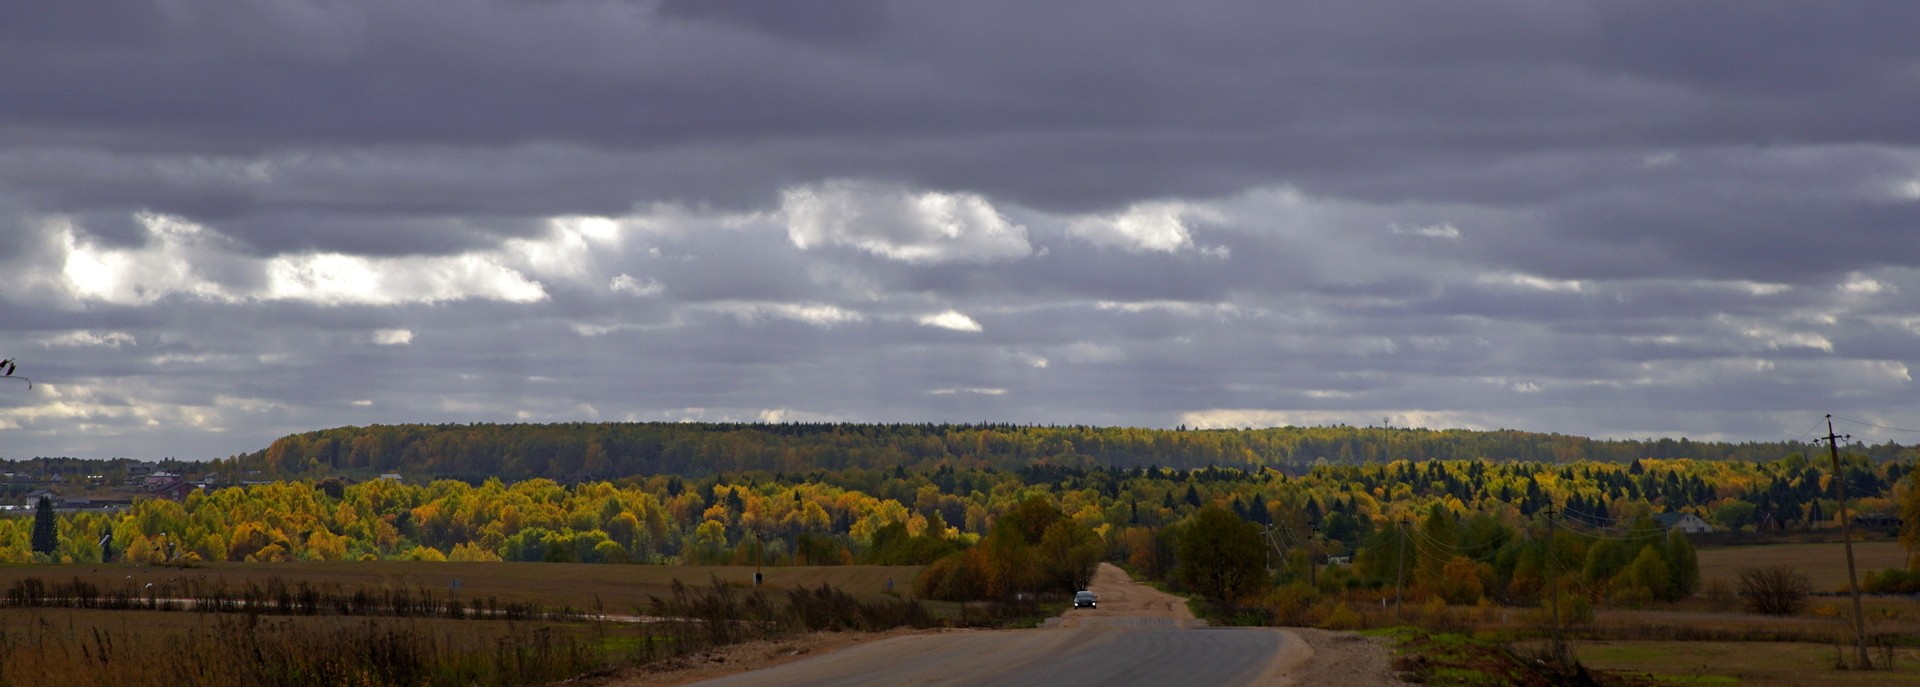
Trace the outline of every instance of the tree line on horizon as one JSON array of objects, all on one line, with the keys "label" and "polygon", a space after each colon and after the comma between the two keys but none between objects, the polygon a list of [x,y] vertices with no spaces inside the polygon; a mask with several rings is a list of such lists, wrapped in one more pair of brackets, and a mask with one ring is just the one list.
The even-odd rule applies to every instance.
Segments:
[{"label": "tree line on horizon", "polygon": [[[491,476],[514,481],[542,477],[568,482],[643,474],[702,476],[759,470],[794,473],[851,469],[928,468],[942,464],[1010,470],[1036,463],[1091,467],[1198,469],[1204,467],[1271,468],[1298,475],[1317,465],[1359,465],[1393,460],[1458,461],[1484,460],[1566,464],[1584,462],[1626,463],[1643,458],[1762,462],[1815,451],[1820,447],[1800,441],[1726,443],[1681,439],[1610,440],[1509,430],[1483,431],[1334,426],[1209,430],[995,424],[658,423],[475,424],[350,426],[288,435],[259,451],[217,461],[232,468],[277,477],[321,477],[331,474],[396,472],[477,482]],[[1846,446],[1847,452],[1877,461],[1913,459],[1915,448],[1889,443]]]},{"label": "tree line on horizon", "polygon": [[[35,556],[28,518],[0,519],[0,561],[100,562],[99,539],[112,533],[113,560],[336,560],[365,559],[557,561],[614,563],[925,564],[974,550],[1019,553],[1013,545],[1042,546],[1054,522],[1075,524],[1054,537],[1061,552],[1096,543],[1107,558],[1170,575],[1178,566],[1174,534],[1204,508],[1220,510],[1277,538],[1314,538],[1320,554],[1357,555],[1360,569],[1375,572],[1383,535],[1442,515],[1464,532],[1533,529],[1549,507],[1563,526],[1597,532],[1631,530],[1649,515],[1669,511],[1693,513],[1724,527],[1750,530],[1830,526],[1840,510],[1829,495],[1834,477],[1820,462],[1796,454],[1771,462],[1642,459],[1624,464],[1401,460],[1375,464],[1314,466],[1297,476],[1271,469],[1090,467],[1037,462],[1014,470],[941,464],[930,469],[849,469],[800,473],[751,471],[700,478],[656,474],[565,486],[548,479],[412,484],[376,479],[355,484],[336,476],[202,491],[181,502],[144,499],[122,513],[82,512],[60,516],[58,543],[51,553]],[[1849,456],[1842,469],[1857,511],[1920,512],[1909,464]],[[1432,526],[1422,540],[1430,550],[1469,554],[1484,589],[1500,589],[1518,567],[1500,567],[1494,550]],[[994,526],[1037,498],[1050,512],[1025,519],[1046,524],[995,540]],[[993,561],[953,562],[988,571]]]}]

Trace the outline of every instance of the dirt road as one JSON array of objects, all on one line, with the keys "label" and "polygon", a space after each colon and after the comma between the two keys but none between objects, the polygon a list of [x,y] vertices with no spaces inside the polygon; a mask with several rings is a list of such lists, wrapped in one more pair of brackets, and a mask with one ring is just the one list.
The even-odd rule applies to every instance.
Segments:
[{"label": "dirt road", "polygon": [[892,636],[779,666],[696,683],[708,687],[765,687],[794,685],[851,686],[937,685],[959,687],[995,685],[1070,687],[1077,685],[1178,685],[1182,687],[1325,684],[1382,687],[1400,684],[1388,678],[1387,658],[1383,648],[1358,636],[1315,631],[1256,628],[1207,628],[1188,611],[1184,600],[1133,582],[1120,569],[1103,563],[1089,589],[1100,597],[1097,609],[1072,609],[1040,629],[1003,631],[956,631]]}]

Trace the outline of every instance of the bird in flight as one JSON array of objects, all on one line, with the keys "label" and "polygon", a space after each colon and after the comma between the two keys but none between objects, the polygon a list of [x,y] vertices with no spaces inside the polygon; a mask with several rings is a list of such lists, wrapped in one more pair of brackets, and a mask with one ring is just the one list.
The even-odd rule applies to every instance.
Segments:
[{"label": "bird in flight", "polygon": [[26,381],[30,390],[32,387],[32,382],[29,378],[22,376],[15,376],[17,365],[12,358],[0,360],[0,377],[16,378]]}]

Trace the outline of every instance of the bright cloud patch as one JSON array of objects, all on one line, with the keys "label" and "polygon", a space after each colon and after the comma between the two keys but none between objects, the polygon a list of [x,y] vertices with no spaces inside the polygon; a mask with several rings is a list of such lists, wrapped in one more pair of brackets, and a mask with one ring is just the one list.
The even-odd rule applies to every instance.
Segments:
[{"label": "bright cloud patch", "polygon": [[1877,280],[1856,273],[1849,276],[1848,280],[1839,287],[1840,292],[1851,295],[1873,295],[1897,290],[1891,286]]},{"label": "bright cloud patch", "polygon": [[1098,244],[1114,246],[1137,252],[1147,251],[1174,252],[1194,245],[1186,219],[1190,217],[1215,218],[1217,213],[1200,205],[1178,202],[1150,202],[1132,205],[1117,215],[1080,217],[1069,222],[1067,232]]},{"label": "bright cloud patch", "polygon": [[919,192],[896,186],[847,181],[836,181],[788,189],[783,195],[782,206],[790,241],[802,250],[824,245],[847,245],[891,259],[912,263],[981,262],[1025,257],[1033,252],[1024,227],[1007,221],[983,196],[961,193]]},{"label": "bright cloud patch", "polygon": [[640,297],[650,297],[660,295],[664,290],[664,285],[652,279],[640,280],[628,274],[622,273],[612,279],[610,285],[612,291]]},{"label": "bright cloud patch", "polygon": [[66,228],[64,238],[66,253],[62,272],[71,293],[78,298],[121,305],[142,305],[176,294],[215,299],[232,299],[222,287],[200,275],[194,263],[224,252],[219,235],[196,225],[164,216],[144,213],[135,217],[150,233],[148,245],[138,249],[108,248],[84,240],[70,227]]},{"label": "bright cloud patch", "polygon": [[372,334],[372,340],[375,344],[390,346],[411,344],[414,337],[413,331],[406,329],[385,329],[376,331]]},{"label": "bright cloud patch", "polygon": [[[84,239],[70,227],[64,230],[65,255],[61,271],[69,294],[81,300],[124,305],[145,305],[173,295],[222,302],[289,300],[313,302],[325,305],[427,303],[480,299],[525,303],[546,299],[544,287],[506,264],[501,255],[479,252],[448,256],[366,257],[332,253],[282,255],[262,260],[243,254],[219,233],[170,216],[143,214],[136,218],[148,230],[150,241],[138,248],[105,247]],[[239,275],[216,280],[210,274]],[[512,253],[526,254],[526,245]]]},{"label": "bright cloud patch", "polygon": [[727,314],[743,321],[753,321],[771,319],[788,319],[824,327],[842,323],[857,322],[865,319],[861,313],[831,305],[795,303],[733,302],[706,306],[710,309]]},{"label": "bright cloud patch", "polygon": [[73,331],[48,338],[43,342],[50,347],[102,347],[117,348],[135,345],[137,340],[132,334],[116,331],[101,332],[91,331]]},{"label": "bright cloud patch", "polygon": [[970,317],[955,310],[948,310],[937,314],[927,315],[919,317],[917,321],[920,325],[935,327],[964,332],[983,332],[982,326]]},{"label": "bright cloud patch", "polygon": [[1459,229],[1450,223],[1443,223],[1428,225],[1404,225],[1396,223],[1389,225],[1389,229],[1393,234],[1408,235],[1430,238],[1453,240],[1459,240],[1462,235]]},{"label": "bright cloud patch", "polygon": [[1181,415],[1181,423],[1199,429],[1222,429],[1349,424],[1369,424],[1383,418],[1391,425],[1405,427],[1483,429],[1487,424],[1464,413],[1409,410],[1299,411],[1261,409],[1213,409],[1187,412]]},{"label": "bright cloud patch", "polygon": [[266,267],[268,286],[262,297],[271,300],[301,300],[327,305],[382,305],[445,302],[473,298],[523,303],[545,300],[545,288],[490,256],[475,254],[441,257],[369,258],[336,254],[317,254],[272,259]]},{"label": "bright cloud patch", "polygon": [[1484,284],[1490,284],[1516,287],[1524,289],[1551,292],[1581,292],[1585,287],[1582,281],[1576,280],[1555,280],[1534,275],[1510,273],[1484,276],[1478,280]]}]

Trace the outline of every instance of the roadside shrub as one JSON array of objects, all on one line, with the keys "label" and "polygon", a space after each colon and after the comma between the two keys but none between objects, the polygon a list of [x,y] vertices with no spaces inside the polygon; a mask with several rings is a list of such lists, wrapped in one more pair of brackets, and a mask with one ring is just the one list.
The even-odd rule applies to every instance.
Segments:
[{"label": "roadside shrub", "polygon": [[[1595,618],[1592,600],[1583,595],[1571,594],[1561,589],[1559,600],[1559,612],[1563,624],[1591,624]],[[1523,618],[1527,623],[1542,628],[1553,626],[1553,605],[1551,599],[1542,599],[1541,605],[1527,613]]]},{"label": "roadside shrub", "polygon": [[1863,584],[1865,591],[1878,594],[1913,594],[1920,593],[1920,570],[1887,569],[1879,572],[1869,572]]},{"label": "roadside shrub", "polygon": [[1740,570],[1740,595],[1750,612],[1769,615],[1785,616],[1797,614],[1804,609],[1811,587],[1808,577],[1785,565],[1761,568],[1748,568]]},{"label": "roadside shrub", "polygon": [[1312,603],[1318,595],[1315,590],[1303,581],[1296,581],[1270,590],[1262,603],[1277,625],[1294,626],[1308,624]]},{"label": "roadside shrub", "polygon": [[1716,578],[1707,583],[1704,595],[1709,609],[1718,612],[1727,612],[1732,610],[1737,606],[1739,599],[1730,583],[1720,578]]},{"label": "roadside shrub", "polygon": [[1362,629],[1365,625],[1364,620],[1351,606],[1344,602],[1339,602],[1320,625],[1324,629],[1340,631],[1350,631]]}]

